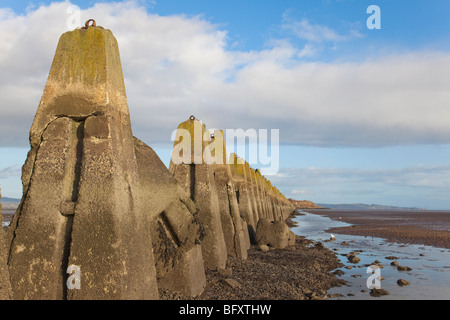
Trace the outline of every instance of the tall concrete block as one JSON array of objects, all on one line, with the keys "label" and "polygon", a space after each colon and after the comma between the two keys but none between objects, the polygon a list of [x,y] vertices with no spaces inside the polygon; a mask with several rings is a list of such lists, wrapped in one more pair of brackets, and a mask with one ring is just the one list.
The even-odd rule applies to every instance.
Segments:
[{"label": "tall concrete block", "polygon": [[135,137],[135,149],[139,173],[139,178],[142,189],[142,200],[147,215],[152,217],[151,231],[153,242],[153,252],[156,264],[158,287],[175,291],[188,296],[196,296],[202,292],[206,284],[206,280],[200,243],[203,236],[203,230],[197,220],[197,208],[183,188],[178,183],[151,147],[150,147]]},{"label": "tall concrete block", "polygon": [[265,213],[268,219],[272,220],[274,219],[273,214],[271,208],[270,201],[267,188],[267,182],[266,178],[262,175],[258,169],[256,171],[259,182],[262,195],[262,199],[265,209]]},{"label": "tall concrete block", "polygon": [[266,214],[264,205],[263,203],[259,180],[256,171],[252,168],[248,167],[250,168],[249,170],[251,179],[251,183],[253,187],[256,202],[257,210],[259,218],[266,218]]},{"label": "tall concrete block", "polygon": [[[245,160],[244,165],[245,176],[247,180],[247,185],[249,190],[250,200],[251,202],[254,215],[255,224],[257,224],[262,215],[261,205],[259,201],[259,198],[254,179],[254,171],[246,161]],[[256,231],[256,227],[255,225],[255,229]]]},{"label": "tall concrete block", "polygon": [[256,226],[257,222],[257,218],[254,213],[252,203],[254,200],[252,191],[248,184],[247,178],[247,174],[245,168],[245,161],[241,159],[233,152],[230,157],[229,165],[236,192],[236,196],[239,208],[240,215],[244,220],[248,230],[249,241],[255,242]]},{"label": "tall concrete block", "polygon": [[205,266],[211,269],[221,269],[225,268],[227,257],[227,250],[225,242],[221,219],[219,201],[214,178],[214,171],[212,166],[204,162],[203,157],[203,152],[207,143],[204,142],[203,137],[207,134],[205,125],[191,115],[190,119],[182,123],[178,126],[171,160],[169,170],[171,173],[188,194],[190,198],[195,204],[198,210],[197,219],[201,224],[204,231],[204,235],[201,242],[202,253]]},{"label": "tall concrete block", "polygon": [[270,182],[266,177],[262,177],[264,178],[264,182],[266,193],[267,200],[270,214],[272,215],[274,221],[275,220],[279,220],[277,214],[275,206],[276,206],[276,201],[272,191],[272,187]]},{"label": "tall concrete block", "polygon": [[212,164],[215,183],[219,201],[219,207],[223,231],[228,255],[245,259],[247,258],[247,251],[246,236],[243,232],[248,233],[248,229],[243,226],[237,201],[235,187],[232,177],[230,167],[227,163],[227,156],[224,136],[222,130],[215,130],[211,139],[212,153],[216,161]]},{"label": "tall concrete block", "polygon": [[[43,95],[30,131],[30,149],[22,174],[24,192],[21,204],[11,224],[12,238],[10,245],[9,264],[14,299],[158,299],[155,264],[152,251],[151,218],[145,211],[143,206],[133,139],[117,41],[109,30],[96,26],[64,33],[60,38]],[[76,279],[67,273],[69,266],[79,271]]]}]

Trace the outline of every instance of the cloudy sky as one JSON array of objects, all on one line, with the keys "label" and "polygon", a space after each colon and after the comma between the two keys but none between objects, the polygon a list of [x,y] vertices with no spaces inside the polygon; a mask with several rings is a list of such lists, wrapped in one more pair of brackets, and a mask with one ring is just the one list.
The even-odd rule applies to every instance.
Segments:
[{"label": "cloudy sky", "polygon": [[[276,174],[268,177],[286,196],[324,203],[371,203],[450,210],[450,18],[450,2],[446,0],[417,1],[397,0],[288,0],[278,1],[231,0],[79,1],[19,1],[0,2],[0,184],[4,196],[21,198],[20,173],[29,147],[28,133],[45,84],[58,40],[61,34],[83,24],[88,18],[94,18],[100,26],[110,29],[118,40],[134,134],[155,149],[163,161],[168,165],[172,145],[171,132],[192,114],[202,120],[208,128],[233,129],[279,129],[279,169]],[[372,3],[380,7],[381,29],[368,29],[367,21],[372,15],[366,10]]]}]

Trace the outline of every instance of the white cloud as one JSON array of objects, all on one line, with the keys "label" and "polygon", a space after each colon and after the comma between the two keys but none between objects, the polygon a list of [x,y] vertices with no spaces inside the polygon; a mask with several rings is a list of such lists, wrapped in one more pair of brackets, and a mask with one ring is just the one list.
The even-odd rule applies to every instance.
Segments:
[{"label": "white cloud", "polygon": [[[204,121],[209,128],[255,128],[280,129],[281,143],[313,145],[375,146],[405,144],[450,143],[450,93],[446,85],[450,82],[450,53],[417,52],[358,62],[303,63],[298,57],[314,55],[314,44],[298,49],[286,40],[275,41],[265,50],[244,52],[230,50],[226,31],[199,16],[191,17],[181,15],[165,16],[149,13],[136,2],[102,3],[81,12],[82,21],[95,17],[98,25],[112,30],[119,44],[134,134],[149,144],[164,142],[171,143],[170,138],[173,129],[192,114]],[[28,144],[28,134],[48,73],[59,36],[66,31],[67,9],[69,1],[31,9],[24,15],[18,15],[7,9],[0,9],[0,113],[0,146]],[[347,36],[305,20],[299,25],[309,32],[309,41],[341,41]]]},{"label": "white cloud", "polygon": [[288,9],[283,15],[281,28],[290,32],[298,38],[311,43],[319,43],[330,42],[335,43],[363,37],[362,33],[359,30],[360,26],[360,22],[353,23],[345,22],[341,22],[347,30],[345,34],[338,31],[327,26],[311,22],[306,18],[299,20],[294,19],[291,15],[292,11]]},{"label": "white cloud", "polygon": [[311,193],[311,191],[303,189],[294,189],[289,192],[293,195],[310,195]]},{"label": "white cloud", "polygon": [[[450,166],[446,165],[437,166],[427,165],[418,165],[410,167],[393,169],[353,169],[312,167],[306,168],[282,168],[278,174],[279,175],[271,176],[271,181],[276,185],[281,184],[286,187],[294,187],[292,194],[296,190],[310,190],[310,187],[320,186],[326,188],[332,185],[338,185],[347,187],[352,186],[359,188],[364,185],[368,187],[373,186],[372,191],[381,186],[414,188],[418,187],[431,188],[450,191]],[[299,186],[307,189],[298,189]]]},{"label": "white cloud", "polygon": [[344,41],[348,39],[348,37],[341,35],[337,32],[326,26],[315,24],[310,23],[307,19],[303,19],[300,21],[291,21],[283,25],[283,28],[291,31],[298,37],[305,40],[312,42],[321,42],[328,41],[335,42]]},{"label": "white cloud", "polygon": [[20,177],[22,167],[18,165],[13,165],[15,166],[11,166],[4,168],[0,169],[0,179],[5,179],[11,177]]},{"label": "white cloud", "polygon": [[282,168],[277,176],[270,176],[271,183],[277,186],[287,197],[300,198],[305,198],[301,190],[308,190],[307,199],[315,202],[336,203],[368,203],[387,204],[405,206],[414,206],[432,209],[449,209],[448,195],[450,191],[450,166],[446,165],[437,166],[427,165],[418,165],[404,168],[390,169],[353,169],[312,167],[308,168]]}]

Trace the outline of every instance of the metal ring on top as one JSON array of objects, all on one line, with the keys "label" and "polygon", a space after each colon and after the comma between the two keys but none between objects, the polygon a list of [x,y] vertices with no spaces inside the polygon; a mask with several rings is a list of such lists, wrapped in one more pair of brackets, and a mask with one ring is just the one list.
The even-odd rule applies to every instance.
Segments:
[{"label": "metal ring on top", "polygon": [[[83,29],[87,29],[89,27],[96,27],[96,23],[94,19],[91,19],[87,20],[84,27],[83,28]],[[92,23],[90,26],[89,23],[92,22]]]}]

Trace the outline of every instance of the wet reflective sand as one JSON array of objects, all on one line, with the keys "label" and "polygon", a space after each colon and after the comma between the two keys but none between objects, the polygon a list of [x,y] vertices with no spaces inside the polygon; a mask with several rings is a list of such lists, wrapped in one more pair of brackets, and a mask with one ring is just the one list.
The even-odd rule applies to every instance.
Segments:
[{"label": "wet reflective sand", "polygon": [[389,211],[367,210],[363,211],[357,210],[310,210],[309,212],[326,216],[334,220],[349,222],[351,226],[330,229],[330,232],[345,234],[371,236],[383,238],[393,242],[412,244],[422,244],[450,249],[450,211]]},{"label": "wet reflective sand", "polygon": [[[334,251],[345,267],[338,269],[343,273],[340,277],[348,282],[348,286],[336,287],[331,289],[328,293],[341,295],[335,299],[450,299],[450,250],[446,248],[440,248],[432,246],[391,242],[379,237],[339,234],[333,233],[336,237],[335,241],[330,241],[330,228],[352,228],[350,224],[338,219],[333,220],[325,216],[303,211],[304,215],[297,216],[294,220],[298,226],[291,228],[295,233],[316,241],[321,241],[328,248]],[[370,297],[367,281],[372,274],[367,272],[367,267],[373,264],[377,259],[381,265],[380,274],[385,279],[381,281],[381,288],[387,291],[391,294],[381,297]],[[392,261],[397,261],[399,265],[411,267],[411,271],[399,271],[396,267],[391,265]],[[355,253],[361,260],[357,263],[351,263],[345,254]],[[400,286],[396,283],[401,278],[411,283],[405,286]],[[376,221],[375,216],[371,218]],[[398,219],[393,216],[391,218]]]}]

